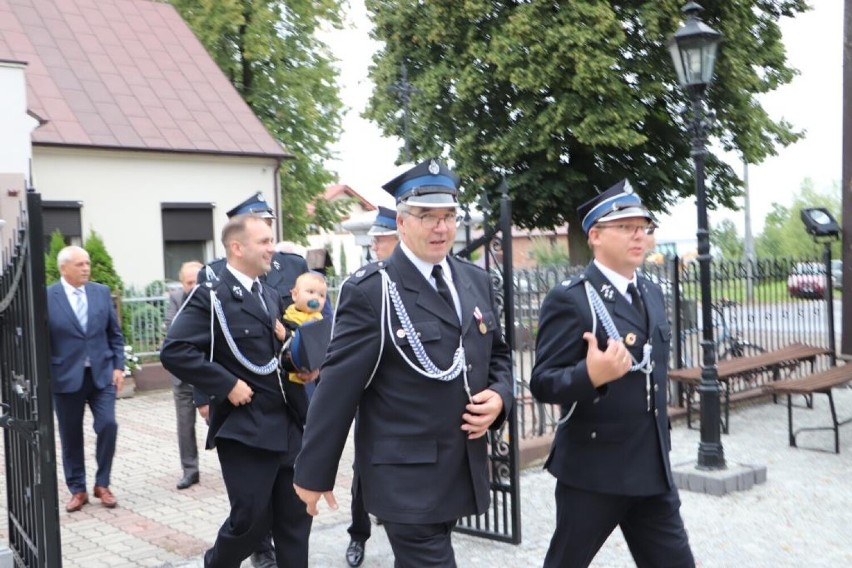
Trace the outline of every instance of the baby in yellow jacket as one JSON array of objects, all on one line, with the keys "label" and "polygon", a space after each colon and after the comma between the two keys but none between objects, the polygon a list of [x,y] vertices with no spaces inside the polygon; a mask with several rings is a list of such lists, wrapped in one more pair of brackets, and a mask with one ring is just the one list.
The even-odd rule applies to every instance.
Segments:
[{"label": "baby in yellow jacket", "polygon": [[[291,291],[293,303],[286,308],[283,317],[286,326],[293,331],[306,322],[323,319],[321,312],[325,304],[327,293],[327,283],[321,274],[313,272],[305,272],[298,277]],[[288,378],[292,382],[301,384],[305,383],[294,373],[289,373]]]}]

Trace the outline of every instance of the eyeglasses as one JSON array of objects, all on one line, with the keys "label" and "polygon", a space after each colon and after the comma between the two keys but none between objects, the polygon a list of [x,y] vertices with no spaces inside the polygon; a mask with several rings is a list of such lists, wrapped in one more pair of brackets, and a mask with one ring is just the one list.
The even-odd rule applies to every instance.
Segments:
[{"label": "eyeglasses", "polygon": [[634,236],[640,231],[646,235],[653,235],[657,227],[653,224],[600,224],[595,227],[600,229],[611,228],[616,230],[624,236]]},{"label": "eyeglasses", "polygon": [[447,227],[453,225],[457,226],[462,221],[463,217],[454,213],[449,213],[439,216],[426,213],[417,215],[412,213],[407,213],[412,217],[419,219],[424,228],[432,230],[437,227],[442,220]]}]

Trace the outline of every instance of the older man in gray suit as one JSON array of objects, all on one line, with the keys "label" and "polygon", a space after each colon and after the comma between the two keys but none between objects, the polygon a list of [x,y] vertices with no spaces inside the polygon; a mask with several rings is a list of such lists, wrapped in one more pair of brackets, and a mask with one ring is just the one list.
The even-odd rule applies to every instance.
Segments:
[{"label": "older man in gray suit", "polygon": [[[176,485],[178,490],[186,489],[199,482],[198,450],[195,429],[196,412],[193,397],[193,386],[172,375],[172,385],[177,421],[178,445],[183,475]],[[204,266],[200,261],[189,261],[182,264],[179,273],[181,288],[170,292],[165,322],[167,330],[170,326],[173,320],[189,294],[196,284],[198,271]]]}]

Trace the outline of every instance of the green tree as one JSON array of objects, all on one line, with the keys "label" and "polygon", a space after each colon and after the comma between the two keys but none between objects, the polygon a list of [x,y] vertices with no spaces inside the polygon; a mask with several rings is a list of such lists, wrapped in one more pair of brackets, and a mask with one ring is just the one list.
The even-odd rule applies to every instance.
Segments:
[{"label": "green tree", "polygon": [[[688,106],[687,96],[678,85],[666,43],[682,19],[683,0],[574,0],[570,2],[466,0],[430,3],[417,0],[365,0],[374,23],[374,38],[383,43],[370,74],[376,86],[366,113],[389,136],[403,136],[403,120],[400,101],[390,87],[398,81],[403,64],[416,91],[410,102],[410,148],[416,159],[436,155],[451,159],[464,184],[466,202],[485,189],[496,204],[499,177],[506,175],[513,198],[514,222],[523,227],[551,228],[570,222],[571,258],[579,262],[589,254],[575,211],[577,206],[620,179],[628,178],[651,210],[660,211],[694,191],[690,140],[683,112]],[[710,125],[710,133],[726,151],[735,150],[754,165],[801,137],[787,122],[770,119],[756,97],[789,82],[796,72],[787,66],[778,20],[807,10],[806,0],[721,0],[705,3],[704,22],[725,34],[708,103],[718,116]],[[731,168],[713,155],[707,155],[707,175],[710,206],[734,207],[742,183]]]},{"label": "green tree", "polygon": [[566,243],[558,242],[554,238],[537,237],[532,240],[530,251],[537,266],[544,267],[550,267],[567,266],[569,263],[569,255]]},{"label": "green tree", "polygon": [[282,142],[295,159],[284,161],[280,169],[283,239],[305,243],[308,224],[330,229],[339,218],[311,218],[307,208],[334,178],[323,163],[332,156],[330,145],[339,138],[342,109],[336,82],[337,74],[329,48],[316,36],[320,28],[341,28],[342,0],[170,0],[175,6],[228,78],[273,136]]},{"label": "green tree", "polygon": [[66,246],[64,237],[59,229],[55,229],[51,236],[49,249],[45,254],[45,278],[48,285],[59,281],[61,275],[58,268],[57,257],[60,251]]},{"label": "green tree", "polygon": [[114,268],[113,261],[104,244],[103,240],[95,231],[91,231],[83,246],[89,255],[91,264],[90,280],[96,282],[106,285],[115,293],[123,290],[124,285]]},{"label": "green tree", "polygon": [[710,241],[719,251],[723,258],[732,260],[737,259],[741,259],[744,255],[744,241],[738,235],[734,222],[729,219],[725,219],[711,229],[710,236]]},{"label": "green tree", "polygon": [[[815,188],[813,181],[807,177],[802,183],[799,192],[794,196],[792,204],[789,208],[773,202],[772,209],[766,219],[763,231],[756,239],[756,250],[759,257],[785,257],[815,259],[821,258],[823,246],[815,242],[806,232],[801,217],[801,209],[808,207],[826,207],[839,222],[841,222],[841,195],[839,185],[835,184],[831,189],[821,191]],[[833,258],[840,258],[841,243],[837,240],[832,246]]]}]

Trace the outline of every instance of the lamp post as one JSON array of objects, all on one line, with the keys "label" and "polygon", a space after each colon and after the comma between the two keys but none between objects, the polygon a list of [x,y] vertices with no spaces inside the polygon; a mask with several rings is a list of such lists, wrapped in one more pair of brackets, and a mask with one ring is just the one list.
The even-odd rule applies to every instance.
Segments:
[{"label": "lamp post", "polygon": [[711,262],[704,169],[706,152],[706,113],[704,107],[705,92],[712,79],[717,50],[722,35],[699,20],[699,14],[703,9],[698,3],[690,1],[681,9],[687,20],[674,35],[668,45],[680,84],[690,97],[692,110],[690,128],[692,136],[691,155],[694,159],[698,225],[697,229],[698,259],[700,270],[700,296],[702,307],[702,339],[703,365],[699,387],[701,436],[698,452],[697,468],[704,470],[720,470],[726,467],[720,428],[720,389],[716,364],[717,357],[712,323]]},{"label": "lamp post", "polygon": [[826,318],[830,358],[832,366],[836,365],[836,349],[835,326],[833,303],[833,290],[832,259],[831,246],[832,242],[840,237],[841,230],[839,225],[833,216],[826,208],[820,207],[803,208],[800,214],[807,233],[811,235],[815,242],[824,244],[823,257],[825,275],[824,294],[824,299],[826,303]]}]

